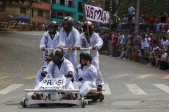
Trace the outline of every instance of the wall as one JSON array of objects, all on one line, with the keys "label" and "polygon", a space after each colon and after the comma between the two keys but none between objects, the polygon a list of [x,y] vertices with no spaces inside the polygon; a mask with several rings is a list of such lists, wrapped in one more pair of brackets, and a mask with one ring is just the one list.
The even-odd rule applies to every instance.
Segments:
[{"label": "wall", "polygon": [[[52,4],[51,8],[52,10],[56,10],[58,12],[60,11],[63,12],[67,13],[65,12],[71,13],[73,13],[71,14],[75,16],[73,17],[75,21],[78,21],[79,17],[80,16],[84,16],[84,13],[78,12],[78,3],[81,2],[82,2],[83,4],[84,0],[77,0],[73,1],[73,0],[71,1],[75,3],[74,6],[75,7],[69,7],[61,5],[56,4]],[[57,18],[51,18],[51,20],[56,20],[54,21],[60,22],[61,20]]]}]

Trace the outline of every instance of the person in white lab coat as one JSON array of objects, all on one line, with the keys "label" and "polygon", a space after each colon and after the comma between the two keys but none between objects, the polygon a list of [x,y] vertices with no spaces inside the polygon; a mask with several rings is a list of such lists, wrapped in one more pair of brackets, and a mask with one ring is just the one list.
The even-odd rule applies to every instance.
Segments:
[{"label": "person in white lab coat", "polygon": [[67,77],[66,84],[66,89],[73,89],[72,80],[74,79],[75,69],[71,62],[65,58],[63,56],[63,50],[58,48],[56,48],[52,53],[52,61],[48,64],[47,71],[48,74],[52,75],[53,78],[57,78],[63,76],[61,75],[65,75]]},{"label": "person in white lab coat", "polygon": [[[48,65],[47,69],[47,73],[51,75],[53,78],[57,78],[63,76],[63,74],[66,78],[66,82],[65,89],[71,89],[71,90],[75,89],[72,81],[74,81],[75,73],[75,69],[73,65],[70,61],[65,58],[64,59],[63,53],[63,49],[57,48],[53,50],[52,55],[52,60]],[[66,93],[65,96],[66,94],[68,99],[72,99],[75,98],[74,93]]]},{"label": "person in white lab coat", "polygon": [[44,33],[40,41],[40,48],[42,52],[43,50],[43,58],[45,66],[47,63],[47,58],[48,56],[51,52],[45,48],[56,48],[59,42],[59,33],[57,32],[58,26],[58,24],[54,21],[50,21],[48,24],[48,31]]},{"label": "person in white lab coat", "polygon": [[[60,29],[59,34],[59,44],[58,46],[62,48],[69,48],[74,49],[74,48],[79,46],[80,44],[80,34],[77,29],[73,27],[73,22],[75,21],[71,18],[73,17],[68,17],[70,16],[66,17],[63,20],[63,24],[62,22],[63,27]],[[70,50],[64,50],[65,58],[71,61],[75,68],[77,66],[76,59],[76,51],[74,50],[68,51]]]},{"label": "person in white lab coat", "polygon": [[88,48],[92,47],[92,50],[90,50],[91,52],[90,51],[92,58],[92,63],[96,68],[98,72],[98,77],[96,81],[96,86],[97,84],[98,88],[102,89],[102,84],[103,86],[104,82],[99,66],[99,54],[98,50],[102,47],[103,43],[102,39],[101,38],[98,34],[94,32],[94,26],[92,22],[88,21],[87,21],[85,22],[84,22],[82,27],[84,32],[84,34],[83,32],[80,36],[81,42],[81,47],[84,48]]},{"label": "person in white lab coat", "polygon": [[98,76],[97,70],[95,66],[91,64],[92,60],[92,58],[90,54],[85,52],[81,52],[80,57],[80,63],[77,67],[77,72],[76,76],[75,80],[76,78],[76,82],[77,88],[81,89],[80,90],[80,95],[83,97],[87,95],[91,90],[92,88],[96,88],[97,87],[96,84],[96,80]]}]

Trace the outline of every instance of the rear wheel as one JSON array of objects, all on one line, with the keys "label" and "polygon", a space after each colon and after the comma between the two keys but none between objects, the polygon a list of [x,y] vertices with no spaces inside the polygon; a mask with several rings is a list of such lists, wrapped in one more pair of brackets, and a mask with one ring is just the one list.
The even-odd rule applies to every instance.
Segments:
[{"label": "rear wheel", "polygon": [[102,94],[100,94],[99,97],[100,102],[102,102],[104,99],[104,95]]},{"label": "rear wheel", "polygon": [[93,102],[97,102],[98,98],[95,96],[93,96],[92,100]]}]

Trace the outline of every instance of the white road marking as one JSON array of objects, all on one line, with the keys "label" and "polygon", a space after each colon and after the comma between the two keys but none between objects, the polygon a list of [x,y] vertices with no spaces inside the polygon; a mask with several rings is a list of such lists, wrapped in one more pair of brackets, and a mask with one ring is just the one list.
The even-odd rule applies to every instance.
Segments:
[{"label": "white road marking", "polygon": [[143,74],[145,75],[141,75],[136,78],[140,79],[143,79],[148,78],[154,75],[155,74]]},{"label": "white road marking", "polygon": [[22,84],[13,84],[4,89],[0,91],[0,94],[3,95],[7,94],[8,93],[21,87],[22,86],[24,85]]},{"label": "white road marking", "polygon": [[169,93],[169,86],[167,86],[163,84],[153,84],[153,85],[167,93]]},{"label": "white road marking", "polygon": [[128,89],[135,95],[146,95],[148,93],[145,92],[139,87],[135,84],[125,84]]},{"label": "white road marking", "polygon": [[111,91],[108,84],[104,84],[102,89],[106,91],[103,91],[103,94],[107,95],[106,94],[108,95],[109,94],[110,96],[111,92]]}]

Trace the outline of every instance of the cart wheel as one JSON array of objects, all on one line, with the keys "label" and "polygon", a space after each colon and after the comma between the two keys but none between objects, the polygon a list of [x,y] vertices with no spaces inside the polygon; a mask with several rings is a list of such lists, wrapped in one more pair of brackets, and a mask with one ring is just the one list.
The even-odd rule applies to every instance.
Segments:
[{"label": "cart wheel", "polygon": [[85,108],[86,103],[85,102],[84,98],[81,99],[81,104],[82,108]]},{"label": "cart wheel", "polygon": [[100,102],[102,102],[104,99],[104,95],[102,94],[100,94],[99,97]]},{"label": "cart wheel", "polygon": [[23,98],[21,101],[21,105],[24,107],[22,108],[26,108],[27,107],[27,103],[28,99],[27,98]]}]

